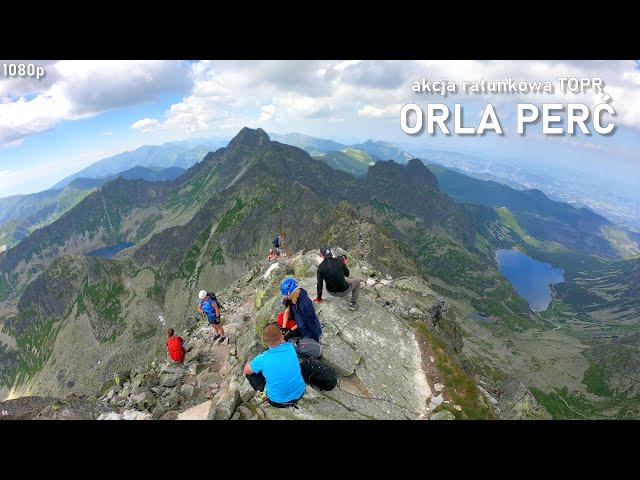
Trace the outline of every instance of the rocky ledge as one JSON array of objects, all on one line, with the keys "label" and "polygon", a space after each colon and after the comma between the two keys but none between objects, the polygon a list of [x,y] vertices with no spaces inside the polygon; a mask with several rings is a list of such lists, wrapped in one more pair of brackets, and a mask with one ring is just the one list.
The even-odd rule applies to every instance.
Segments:
[{"label": "rocky ledge", "polygon": [[[305,395],[296,408],[276,409],[258,400],[241,371],[245,362],[263,350],[260,339],[261,330],[266,323],[274,321],[281,306],[278,284],[287,275],[295,276],[311,297],[315,296],[316,270],[321,259],[316,254],[302,251],[271,263],[263,262],[252,267],[247,274],[218,295],[225,306],[224,325],[228,338],[223,344],[214,342],[211,328],[195,318],[188,320],[186,330],[178,333],[186,340],[188,353],[182,366],[163,359],[141,368],[115,374],[113,382],[94,401],[84,400],[93,407],[83,406],[82,416],[101,420],[128,419],[194,420],[333,419],[454,419],[463,408],[452,401],[442,376],[435,366],[435,360],[416,331],[416,321],[433,328],[446,312],[446,303],[420,278],[383,276],[370,265],[358,260],[350,267],[353,276],[364,279],[359,300],[360,308],[355,313],[348,309],[348,299],[326,296],[316,309],[323,328],[322,345],[322,360],[334,367],[339,376],[338,385],[332,391],[320,391],[308,386]],[[59,406],[57,417],[48,406],[39,414],[40,418],[61,418]],[[72,407],[67,407],[68,416],[73,417]],[[484,398],[478,390],[478,399]]]}]

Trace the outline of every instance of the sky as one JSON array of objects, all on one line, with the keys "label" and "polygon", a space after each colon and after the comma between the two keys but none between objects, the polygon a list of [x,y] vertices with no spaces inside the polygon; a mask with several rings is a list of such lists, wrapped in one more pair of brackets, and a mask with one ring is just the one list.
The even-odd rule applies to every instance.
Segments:
[{"label": "sky", "polygon": [[[39,61],[7,60],[0,63],[32,63],[44,67],[46,75],[40,79],[3,76],[0,69],[0,197],[43,190],[101,158],[144,145],[193,138],[230,138],[244,126],[260,127],[271,133],[298,132],[348,143],[358,143],[370,139],[401,143],[416,152],[430,148],[499,158],[524,168],[537,169],[559,176],[584,175],[596,182],[605,181],[638,196],[640,149],[640,68],[636,61],[362,61],[355,60],[289,61]],[[576,102],[591,106],[602,102],[600,93],[573,94],[559,92],[558,76],[601,77],[616,113],[613,135],[544,136],[534,127],[524,137],[514,134],[515,103]],[[463,104],[465,125],[475,125],[486,103],[494,104],[506,135],[463,136],[436,134],[407,135],[400,129],[400,108],[407,103],[416,103],[426,110],[427,103]],[[554,94],[469,95],[460,93],[446,96],[411,91],[412,82],[424,78],[431,80],[452,80],[460,85],[463,80],[546,80],[554,82]]]}]

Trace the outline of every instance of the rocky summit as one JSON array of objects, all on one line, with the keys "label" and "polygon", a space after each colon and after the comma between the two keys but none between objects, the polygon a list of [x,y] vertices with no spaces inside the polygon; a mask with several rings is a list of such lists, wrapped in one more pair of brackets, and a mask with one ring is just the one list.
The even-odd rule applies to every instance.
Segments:
[{"label": "rocky summit", "polygon": [[[321,260],[317,253],[301,251],[271,263],[265,261],[255,265],[242,277],[218,294],[224,305],[224,325],[228,338],[222,343],[215,342],[210,327],[195,317],[187,319],[184,331],[178,332],[185,340],[188,351],[183,364],[176,364],[161,356],[144,367],[116,373],[113,379],[98,396],[68,397],[61,399],[40,399],[37,407],[22,413],[22,417],[45,419],[79,418],[105,420],[248,420],[281,419],[448,419],[465,418],[481,410],[488,419],[496,416],[496,407],[487,399],[489,395],[467,378],[473,386],[471,391],[448,371],[440,371],[438,366],[449,354],[444,351],[436,353],[426,340],[431,330],[438,329],[438,317],[446,310],[440,297],[419,277],[393,277],[381,274],[367,262],[357,261],[351,266],[352,276],[365,279],[359,300],[360,308],[354,312],[348,310],[348,300],[328,295],[322,303],[315,305],[323,328],[321,360],[332,366],[338,375],[338,384],[332,391],[321,391],[308,385],[304,397],[296,407],[278,409],[260,401],[242,373],[243,364],[265,349],[260,340],[262,327],[275,319],[281,305],[278,284],[286,276],[295,276],[308,292],[315,293],[317,266]],[[11,408],[11,403],[4,402],[2,409]]]}]

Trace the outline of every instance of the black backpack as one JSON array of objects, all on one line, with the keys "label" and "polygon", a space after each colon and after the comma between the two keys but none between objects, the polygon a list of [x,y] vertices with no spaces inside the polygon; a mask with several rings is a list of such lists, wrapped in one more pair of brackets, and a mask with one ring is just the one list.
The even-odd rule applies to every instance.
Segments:
[{"label": "black backpack", "polygon": [[305,382],[324,391],[332,390],[337,384],[337,376],[335,371],[332,367],[313,358],[303,358],[300,364],[302,376]]},{"label": "black backpack", "polygon": [[215,301],[218,306],[218,307],[221,311],[223,308],[222,304],[220,302],[213,291],[208,291],[207,289],[207,296],[208,296],[214,301]]},{"label": "black backpack", "polygon": [[275,249],[279,248],[280,244],[280,240],[279,236],[277,236],[272,240],[272,244]]}]

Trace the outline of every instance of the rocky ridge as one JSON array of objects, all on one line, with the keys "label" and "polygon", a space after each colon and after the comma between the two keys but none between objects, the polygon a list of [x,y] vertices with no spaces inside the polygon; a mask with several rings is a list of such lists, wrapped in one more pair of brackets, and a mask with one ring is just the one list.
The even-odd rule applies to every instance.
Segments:
[{"label": "rocky ridge", "polygon": [[[280,306],[278,283],[287,275],[294,275],[311,296],[315,294],[316,269],[320,260],[317,254],[302,251],[271,264],[257,264],[243,277],[218,295],[225,307],[225,329],[229,339],[222,344],[213,342],[210,328],[193,317],[182,334],[189,351],[182,366],[165,360],[155,361],[146,367],[116,374],[112,385],[108,386],[98,400],[108,411],[101,412],[97,419],[138,419],[217,420],[242,419],[451,419],[462,413],[462,407],[451,400],[442,376],[433,366],[435,359],[426,357],[417,339],[413,323],[420,322],[433,328],[443,309],[443,300],[420,278],[382,276],[367,263],[360,261],[351,266],[352,275],[365,279],[359,302],[361,308],[355,312],[348,311],[346,300],[329,296],[316,309],[324,330],[322,360],[334,367],[339,377],[338,387],[325,393],[309,386],[297,408],[277,409],[259,401],[241,372],[245,362],[264,349],[259,339],[262,326],[275,319]],[[476,390],[477,401],[489,408],[481,392]]]},{"label": "rocky ridge", "polygon": [[[52,401],[38,412],[23,412],[22,418],[55,419],[141,420],[150,419],[175,420],[346,419],[445,419],[466,418],[464,407],[456,403],[455,385],[449,386],[443,372],[438,371],[436,359],[419,333],[418,324],[441,335],[438,325],[447,324],[446,302],[418,277],[393,277],[382,274],[365,261],[351,260],[352,275],[364,279],[357,312],[348,311],[348,300],[329,296],[315,308],[323,326],[322,359],[336,370],[339,380],[336,389],[324,392],[309,386],[297,408],[276,409],[258,400],[241,371],[245,363],[263,350],[259,336],[264,325],[274,320],[280,308],[279,282],[287,275],[294,275],[311,296],[315,296],[316,270],[321,258],[314,252],[302,251],[269,264],[265,261],[253,265],[245,275],[217,294],[224,304],[224,325],[228,338],[224,343],[214,342],[210,327],[194,316],[187,320],[184,330],[178,332],[185,340],[188,352],[182,366],[162,358],[132,370],[118,372],[96,397],[71,396]],[[473,400],[492,416],[496,413],[474,383]],[[39,408],[47,403],[40,399]]]}]

